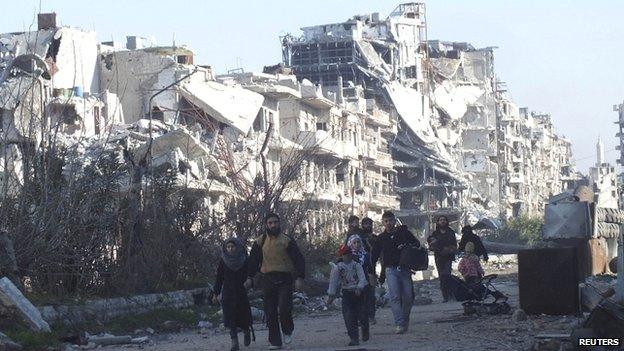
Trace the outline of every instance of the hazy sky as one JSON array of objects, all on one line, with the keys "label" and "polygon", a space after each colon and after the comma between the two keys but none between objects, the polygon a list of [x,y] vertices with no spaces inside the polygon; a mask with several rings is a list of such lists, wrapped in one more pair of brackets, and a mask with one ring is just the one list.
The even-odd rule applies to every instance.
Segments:
[{"label": "hazy sky", "polygon": [[[557,131],[571,139],[578,168],[584,172],[595,162],[595,142],[600,135],[605,143],[607,160],[613,163],[616,158],[616,114],[611,107],[624,100],[624,37],[624,2],[616,0],[579,1],[575,0],[530,0],[518,1],[496,0],[436,0],[427,2],[428,38],[470,42],[477,46],[498,46],[495,56],[496,70],[501,80],[506,82],[515,102],[532,110],[551,113]],[[187,44],[196,50],[196,63],[211,64],[218,73],[241,66],[246,70],[260,70],[262,66],[281,62],[279,35],[287,33],[299,33],[299,27],[328,23],[342,22],[355,14],[378,12],[385,16],[393,10],[399,2],[383,0],[247,1],[223,1],[197,0],[175,1],[117,0],[99,1],[41,0],[41,12],[57,11],[59,23],[97,31],[99,40],[104,41],[114,39],[125,43],[125,35],[154,36],[160,45],[170,44],[175,36],[177,44]],[[24,0],[18,5],[15,1],[0,0],[3,9],[7,12],[0,22],[0,33],[28,30],[39,7],[39,0]]]}]

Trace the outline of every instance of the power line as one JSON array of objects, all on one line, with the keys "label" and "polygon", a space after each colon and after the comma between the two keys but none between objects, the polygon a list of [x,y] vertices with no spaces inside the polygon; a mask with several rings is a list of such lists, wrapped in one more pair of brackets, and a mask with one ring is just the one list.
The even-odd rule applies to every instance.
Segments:
[{"label": "power line", "polygon": [[[573,159],[573,161],[579,161],[588,159],[597,156],[595,155],[596,154],[580,158]],[[607,150],[606,149],[605,153],[612,152],[618,150],[615,148]]]}]

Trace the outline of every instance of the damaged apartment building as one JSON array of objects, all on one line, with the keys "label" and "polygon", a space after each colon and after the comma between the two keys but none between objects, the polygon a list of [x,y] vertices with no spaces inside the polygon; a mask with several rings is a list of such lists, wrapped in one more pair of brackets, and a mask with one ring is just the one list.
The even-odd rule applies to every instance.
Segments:
[{"label": "damaged apartment building", "polygon": [[[394,121],[371,101],[364,99],[360,88],[337,92],[328,91],[307,81],[299,82],[294,75],[281,72],[233,74],[215,77],[211,67],[193,64],[193,51],[183,46],[156,46],[143,38],[130,36],[124,46],[116,42],[96,43],[95,33],[67,27],[56,27],[54,13],[41,16],[40,25],[47,20],[51,25],[33,32],[1,35],[3,78],[0,82],[0,99],[3,116],[3,197],[18,192],[25,176],[20,168],[24,143],[33,147],[52,140],[77,156],[64,165],[63,174],[78,172],[104,151],[115,154],[120,163],[130,154],[133,165],[147,161],[154,171],[175,170],[177,187],[205,199],[216,219],[223,215],[224,205],[230,199],[246,199],[265,166],[269,180],[279,183],[284,167],[293,166],[299,167],[295,183],[288,189],[286,201],[309,201],[309,218],[300,230],[313,233],[326,223],[331,223],[336,232],[341,231],[343,223],[337,221],[353,211],[379,217],[383,210],[400,206],[392,188],[395,175],[387,139],[398,130]],[[131,178],[119,183],[119,193],[131,190]],[[300,163],[294,155],[307,155]],[[73,51],[83,53],[75,57]]]},{"label": "damaged apartment building", "polygon": [[328,91],[361,91],[365,99],[372,102],[388,115],[398,128],[396,135],[387,134],[385,144],[389,145],[396,176],[393,188],[400,199],[400,217],[408,224],[428,231],[435,216],[445,215],[454,220],[473,223],[480,218],[503,219],[522,214],[538,215],[548,197],[574,185],[578,178],[571,163],[570,141],[556,135],[549,116],[518,109],[501,87],[494,70],[494,48],[478,49],[467,43],[427,40],[425,5],[421,3],[400,4],[386,19],[376,13],[356,16],[345,22],[302,28],[303,35],[299,37],[288,35],[283,38],[284,65],[293,69],[299,80],[307,80],[324,87]]},{"label": "damaged apartment building", "polygon": [[[234,72],[217,76],[210,66],[195,64],[193,51],[185,46],[158,46],[141,37],[129,36],[126,43],[96,41],[95,32],[56,26],[54,14],[40,14],[38,31],[0,35],[0,110],[2,118],[2,196],[18,193],[25,177],[21,167],[29,148],[50,142],[50,134],[77,156],[63,168],[65,174],[78,171],[104,150],[139,165],[147,160],[154,171],[175,170],[177,186],[204,199],[217,219],[222,214],[227,200],[248,198],[260,174],[272,182],[283,182],[285,172],[296,168],[296,180],[285,191],[284,201],[306,201],[309,215],[300,231],[315,233],[328,222],[335,233],[344,230],[344,218],[351,213],[378,219],[384,210],[394,210],[406,224],[427,230],[434,216],[444,214],[454,221],[473,222],[481,218],[502,219],[521,214],[536,215],[548,197],[572,185],[575,180],[569,141],[556,135],[549,116],[517,108],[501,88],[494,71],[493,48],[477,49],[468,44],[427,40],[424,3],[400,4],[386,19],[377,14],[355,16],[346,22],[302,28],[302,36],[282,36],[283,62],[259,72]],[[121,193],[132,187],[131,179],[119,183]]]}]

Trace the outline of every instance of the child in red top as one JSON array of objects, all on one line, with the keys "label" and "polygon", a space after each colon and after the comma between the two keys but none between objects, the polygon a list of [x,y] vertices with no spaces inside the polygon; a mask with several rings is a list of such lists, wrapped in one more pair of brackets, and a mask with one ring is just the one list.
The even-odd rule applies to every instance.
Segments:
[{"label": "child in red top", "polygon": [[484,271],[480,263],[480,258],[473,253],[475,248],[473,242],[468,242],[465,247],[465,251],[466,255],[460,260],[458,268],[459,271],[462,275],[465,281],[469,284],[479,281],[484,275]]}]

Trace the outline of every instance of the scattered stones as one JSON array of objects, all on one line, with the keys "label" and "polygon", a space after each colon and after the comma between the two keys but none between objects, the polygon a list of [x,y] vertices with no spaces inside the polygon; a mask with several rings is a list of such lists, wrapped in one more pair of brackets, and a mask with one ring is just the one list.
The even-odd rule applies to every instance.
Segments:
[{"label": "scattered stones", "polygon": [[512,317],[512,321],[517,322],[525,321],[527,320],[527,316],[525,312],[521,309],[517,309],[513,312]]},{"label": "scattered stones", "polygon": [[78,351],[79,349],[73,345],[69,344],[64,344],[61,348],[62,351]]},{"label": "scattered stones", "polygon": [[264,318],[264,311],[260,309],[255,307],[251,307],[251,311],[252,319],[256,321],[262,321]]},{"label": "scattered stones", "polygon": [[18,351],[22,350],[22,346],[20,344],[16,343],[9,338],[9,337],[2,333],[0,333],[0,350],[9,351]]},{"label": "scattered stones", "polygon": [[98,345],[92,342],[89,343],[85,345],[81,345],[80,348],[80,349],[85,350],[90,350],[95,349],[99,346]]},{"label": "scattered stones", "polygon": [[109,334],[102,334],[97,336],[93,335],[88,336],[87,339],[89,343],[94,343],[98,345],[111,345],[128,344],[132,343],[132,337],[128,335],[121,336],[117,336]]},{"label": "scattered stones", "polygon": [[561,346],[561,341],[555,339],[551,339],[539,340],[539,339],[534,342],[532,349],[534,351],[559,351],[559,350]]},{"label": "scattered stones", "polygon": [[420,296],[416,296],[413,303],[416,306],[429,305],[433,303],[433,301],[431,298],[427,297]]},{"label": "scattered stones", "polygon": [[197,327],[201,329],[213,329],[214,327],[214,326],[211,322],[207,321],[199,321]]},{"label": "scattered stones", "polygon": [[143,344],[149,342],[149,338],[146,336],[142,336],[144,337],[133,338],[131,339],[131,343],[134,344]]},{"label": "scattered stones", "polygon": [[161,329],[166,332],[179,332],[183,327],[183,326],[180,322],[176,321],[166,321],[161,324]]}]

